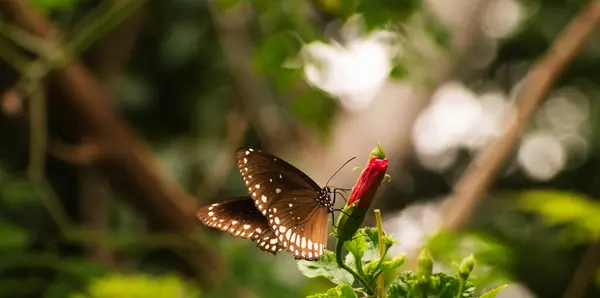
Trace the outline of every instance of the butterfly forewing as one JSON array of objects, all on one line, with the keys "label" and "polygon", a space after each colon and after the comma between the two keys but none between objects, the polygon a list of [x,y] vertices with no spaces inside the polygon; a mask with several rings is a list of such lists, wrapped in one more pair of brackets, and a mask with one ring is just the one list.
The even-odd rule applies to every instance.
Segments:
[{"label": "butterfly forewing", "polygon": [[197,216],[205,225],[225,231],[234,236],[246,239],[257,240],[259,249],[275,254],[283,249],[277,241],[277,237],[271,228],[266,218],[255,208],[253,200],[249,197],[241,197],[200,208],[197,212]]},{"label": "butterfly forewing", "polygon": [[236,152],[237,164],[245,185],[258,210],[268,219],[268,223],[278,237],[279,243],[297,258],[308,259],[317,259],[321,257],[327,240],[327,220],[331,207],[328,192],[322,189],[309,177],[301,171],[281,159],[254,148],[241,148]]}]

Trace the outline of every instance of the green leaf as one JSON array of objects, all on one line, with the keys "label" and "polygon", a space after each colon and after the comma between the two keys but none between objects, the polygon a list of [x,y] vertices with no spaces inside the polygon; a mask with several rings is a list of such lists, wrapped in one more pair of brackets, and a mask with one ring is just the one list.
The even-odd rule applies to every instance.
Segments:
[{"label": "green leaf", "polygon": [[0,222],[0,239],[3,241],[0,241],[0,249],[9,249],[22,248],[27,244],[28,240],[28,235],[26,230],[9,222],[5,221]]},{"label": "green leaf", "polygon": [[479,297],[482,298],[494,298],[500,291],[506,287],[508,286],[506,285],[501,285],[484,293]]},{"label": "green leaf", "polygon": [[337,105],[333,100],[327,97],[324,93],[317,89],[312,88],[305,93],[298,96],[291,104],[291,111],[295,117],[296,117],[303,123],[308,125],[324,136],[329,134],[333,120],[337,111]]},{"label": "green leaf", "polygon": [[5,202],[11,207],[23,207],[35,203],[39,202],[39,198],[36,192],[36,188],[30,183],[24,179],[14,178],[16,179],[12,179],[4,181],[0,184],[0,198]]},{"label": "green leaf", "polygon": [[381,270],[385,271],[394,269],[400,266],[405,263],[406,256],[405,254],[401,254],[388,261],[383,261],[380,266]]},{"label": "green leaf", "polygon": [[357,297],[357,296],[353,289],[350,285],[346,284],[341,284],[343,285],[338,285],[337,287],[330,289],[325,293],[321,293],[308,296],[307,298],[353,298]]},{"label": "green leaf", "polygon": [[[456,297],[460,289],[461,282],[459,278],[442,273],[435,273],[426,281],[420,278],[418,274],[410,271],[400,272],[398,277],[390,286],[388,290],[388,298],[413,297],[431,297],[452,298]],[[461,298],[469,298],[473,297],[475,289],[474,285],[470,282],[466,282],[464,288]]]},{"label": "green leaf", "polygon": [[[367,227],[358,231],[362,232],[365,238],[367,245],[363,258],[362,257],[363,262],[371,261],[379,259],[379,246],[378,233],[376,228]],[[384,243],[384,253],[387,253],[388,249],[397,241],[388,236],[384,235],[383,237]]]},{"label": "green leaf", "polygon": [[342,283],[352,284],[354,280],[351,274],[339,267],[335,259],[335,253],[330,251],[326,250],[324,254],[320,259],[315,261],[299,260],[297,263],[298,267],[302,274],[310,278],[312,278],[320,276],[324,277],[337,284],[344,284]]},{"label": "green leaf", "polygon": [[389,298],[393,298],[408,297],[409,293],[415,288],[417,288],[418,283],[418,279],[414,273],[409,271],[405,271],[400,273],[396,280],[391,284],[388,290],[387,295]]},{"label": "green leaf", "polygon": [[384,260],[380,263],[380,259],[373,260],[365,265],[364,271],[369,281],[374,281],[378,276],[384,272],[388,271],[393,270],[400,266],[404,263],[405,259],[405,255],[403,254],[397,256],[390,260],[385,261],[386,256],[384,256]]},{"label": "green leaf", "polygon": [[600,233],[600,204],[597,202],[581,194],[571,192],[547,190],[523,191],[517,198],[519,207],[523,210],[540,214],[551,225],[564,226],[561,235],[568,236],[568,244],[575,245],[579,243],[597,240]]},{"label": "green leaf", "polygon": [[31,0],[32,4],[46,13],[50,13],[54,11],[69,11],[75,9],[78,4],[79,4],[80,0]]},{"label": "green leaf", "polygon": [[420,1],[414,0],[407,0],[397,1],[391,0],[369,1],[362,0],[364,1],[360,1],[360,5],[357,9],[363,16],[367,30],[377,29],[389,23],[395,23],[404,21],[416,11],[420,5]]},{"label": "green leaf", "polygon": [[360,230],[354,235],[353,239],[344,243],[344,248],[353,255],[357,258],[362,259],[363,256],[366,249],[367,249],[368,245],[363,234],[362,234]]},{"label": "green leaf", "polygon": [[292,33],[286,32],[276,32],[271,34],[270,34],[263,40],[259,42],[258,49],[255,58],[255,62],[258,69],[265,74],[276,77],[282,69],[282,66],[287,59],[298,53],[302,45],[297,38],[294,37]]},{"label": "green leaf", "polygon": [[399,79],[404,79],[408,77],[409,73],[408,69],[403,65],[397,65],[393,67],[390,73],[390,75],[392,78]]}]

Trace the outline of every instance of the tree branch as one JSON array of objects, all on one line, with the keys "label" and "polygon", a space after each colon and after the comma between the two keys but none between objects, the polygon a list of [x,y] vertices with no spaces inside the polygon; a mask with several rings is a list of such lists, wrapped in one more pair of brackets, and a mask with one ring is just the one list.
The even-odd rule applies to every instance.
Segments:
[{"label": "tree branch", "polygon": [[582,10],[578,15],[573,18],[542,59],[537,62],[529,72],[525,81],[516,99],[515,114],[508,119],[500,137],[488,144],[471,163],[465,173],[455,186],[453,194],[444,203],[447,210],[443,213],[445,217],[443,223],[444,228],[452,230],[458,229],[466,224],[478,201],[486,192],[499,170],[503,162],[520,138],[537,108],[542,102],[557,77],[578,52],[600,21],[600,5],[599,1],[593,1]]}]

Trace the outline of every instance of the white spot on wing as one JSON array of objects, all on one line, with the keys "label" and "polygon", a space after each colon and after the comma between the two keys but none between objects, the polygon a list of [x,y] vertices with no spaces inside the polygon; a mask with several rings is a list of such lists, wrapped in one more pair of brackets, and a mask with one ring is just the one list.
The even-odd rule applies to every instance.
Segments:
[{"label": "white spot on wing", "polygon": [[264,203],[268,202],[267,201],[267,197],[264,195],[262,195],[261,198]]},{"label": "white spot on wing", "polygon": [[281,189],[280,188],[276,188],[275,192],[276,190],[276,193],[280,193],[281,191]]}]

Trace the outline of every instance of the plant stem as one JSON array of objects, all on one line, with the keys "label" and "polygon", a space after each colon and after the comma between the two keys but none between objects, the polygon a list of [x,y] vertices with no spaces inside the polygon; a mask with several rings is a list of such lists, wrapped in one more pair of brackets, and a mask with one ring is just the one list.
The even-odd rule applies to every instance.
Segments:
[{"label": "plant stem", "polygon": [[[379,252],[380,258],[380,265],[385,255],[384,244],[383,236],[384,236],[382,225],[382,221],[380,209],[375,209],[374,211],[376,220],[378,235]],[[384,282],[384,278],[383,274],[379,274],[377,281],[377,297],[383,297]]]},{"label": "plant stem", "polygon": [[461,276],[460,281],[460,283],[459,290],[456,295],[456,298],[461,298],[463,296],[462,293],[464,290],[465,285],[465,281]]},{"label": "plant stem", "polygon": [[367,282],[365,278],[357,273],[351,268],[345,264],[342,258],[342,255],[343,241],[339,239],[337,239],[336,246],[336,261],[339,267],[345,270],[353,275],[355,279],[359,281],[363,286],[366,290],[367,294],[372,295],[374,294],[374,291],[370,284]]}]

